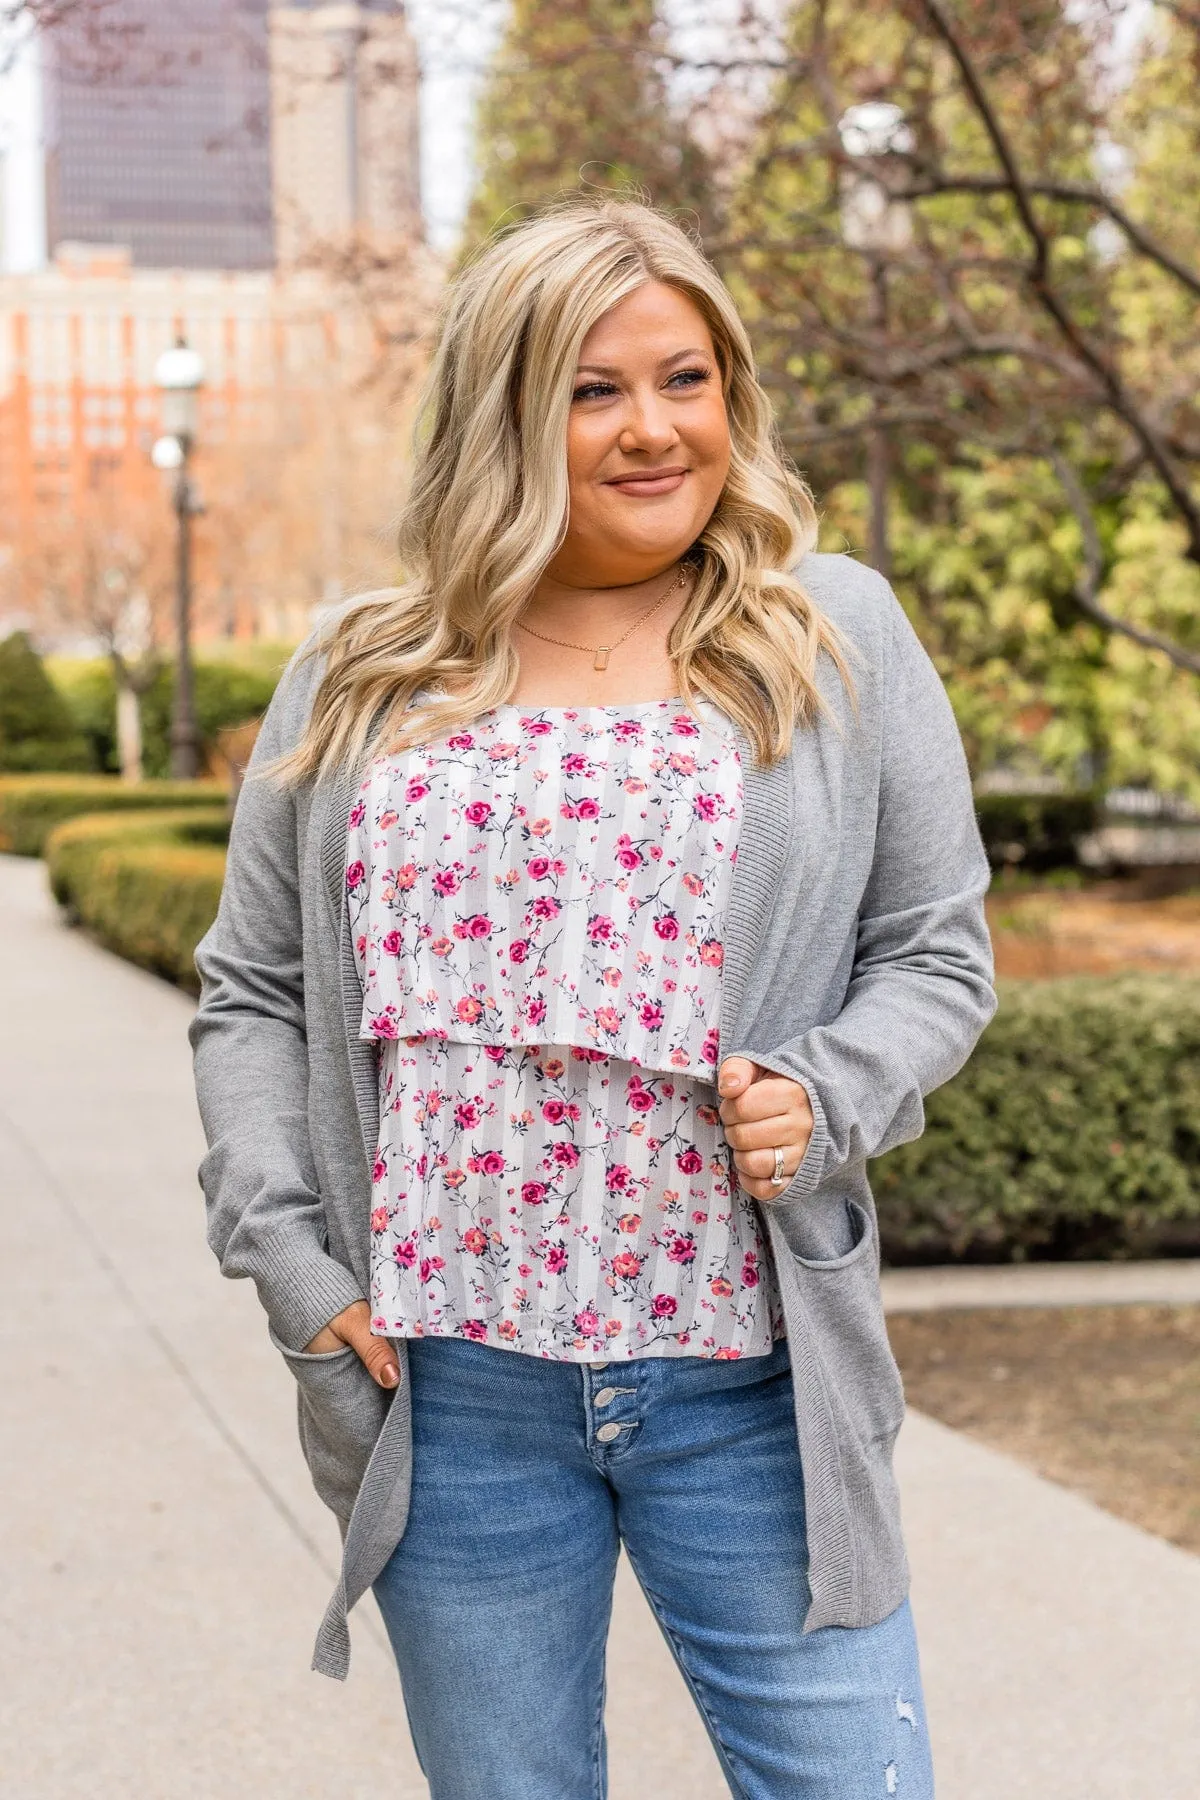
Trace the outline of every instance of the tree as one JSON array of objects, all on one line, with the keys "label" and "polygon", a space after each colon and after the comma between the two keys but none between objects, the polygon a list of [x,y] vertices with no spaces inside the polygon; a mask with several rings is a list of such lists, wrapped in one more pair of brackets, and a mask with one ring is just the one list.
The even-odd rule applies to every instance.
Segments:
[{"label": "tree", "polygon": [[17,631],[0,641],[0,770],[7,772],[77,771],[88,768],[88,749],[76,728],[66,704],[46,672],[27,632]]},{"label": "tree", "polygon": [[669,103],[663,76],[665,38],[651,0],[514,0],[510,21],[479,105],[476,128],[477,185],[467,219],[466,242],[471,245],[502,221],[511,222],[563,192],[585,186],[644,189],[656,204],[689,210],[707,219],[712,197],[706,159]]}]

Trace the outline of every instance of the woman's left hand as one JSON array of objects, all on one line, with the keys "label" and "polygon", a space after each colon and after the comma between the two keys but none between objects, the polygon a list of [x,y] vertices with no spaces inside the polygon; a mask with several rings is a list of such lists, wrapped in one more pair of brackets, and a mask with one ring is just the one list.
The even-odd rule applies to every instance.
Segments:
[{"label": "woman's left hand", "polygon": [[785,1185],[774,1185],[770,1179],[775,1167],[774,1147],[783,1149],[783,1173],[791,1180],[805,1153],[815,1124],[808,1094],[803,1084],[775,1074],[746,1058],[732,1056],[721,1061],[718,1078],[719,1112],[726,1139],[734,1152],[734,1163],[742,1187],[755,1199],[768,1202],[783,1193]]}]

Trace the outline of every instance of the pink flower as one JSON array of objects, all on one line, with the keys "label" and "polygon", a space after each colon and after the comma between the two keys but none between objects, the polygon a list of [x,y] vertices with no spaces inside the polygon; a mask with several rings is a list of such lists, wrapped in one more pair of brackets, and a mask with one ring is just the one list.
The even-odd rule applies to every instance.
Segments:
[{"label": "pink flower", "polygon": [[470,749],[474,743],[474,736],[468,733],[457,733],[447,739],[448,747],[455,749]]},{"label": "pink flower", "polygon": [[373,1164],[372,1175],[372,1182],[377,1183],[381,1181],[385,1178],[387,1171],[386,1161],[382,1157],[377,1157]]},{"label": "pink flower", "polygon": [[488,1241],[486,1233],[478,1227],[470,1227],[464,1231],[462,1239],[464,1249],[471,1255],[481,1256],[487,1251]]},{"label": "pink flower", "polygon": [[649,1029],[654,1029],[661,1026],[665,1017],[664,1009],[658,1002],[647,1001],[639,1008],[639,1018],[642,1025]]},{"label": "pink flower", "polygon": [[717,1276],[710,1282],[710,1291],[716,1298],[728,1298],[733,1294],[733,1284],[724,1276]]},{"label": "pink flower", "polygon": [[699,895],[703,889],[703,880],[694,873],[688,872],[683,875],[682,884],[687,892],[695,896]]},{"label": "pink flower", "polygon": [[553,1160],[557,1165],[570,1168],[577,1166],[580,1158],[580,1151],[575,1144],[565,1141],[557,1141],[553,1147]]},{"label": "pink flower", "polygon": [[677,1302],[675,1298],[666,1294],[657,1294],[652,1297],[651,1308],[652,1315],[658,1318],[669,1318],[675,1316],[677,1309]]},{"label": "pink flower", "polygon": [[401,934],[395,929],[385,934],[381,942],[381,948],[384,954],[391,956],[399,956],[402,945]]},{"label": "pink flower", "polygon": [[453,940],[447,936],[441,935],[431,941],[429,947],[432,954],[443,958],[449,955],[453,949]]},{"label": "pink flower", "polygon": [[612,1268],[614,1273],[623,1279],[635,1279],[641,1271],[641,1259],[631,1251],[623,1251],[613,1258]]},{"label": "pink flower", "polygon": [[618,1229],[628,1235],[634,1235],[640,1230],[641,1222],[641,1214],[633,1213],[627,1213],[620,1216],[618,1220]]},{"label": "pink flower", "polygon": [[583,820],[594,820],[600,816],[600,807],[598,801],[591,797],[585,797],[578,802],[576,809],[576,816]]},{"label": "pink flower", "polygon": [[543,855],[539,855],[529,859],[526,866],[528,873],[533,880],[544,879],[551,871],[551,859]]},{"label": "pink flower", "polygon": [[370,1022],[370,1032],[373,1037],[380,1039],[394,1040],[399,1036],[395,1018],[384,1014],[373,1017]]},{"label": "pink flower", "polygon": [[699,1173],[703,1168],[703,1160],[698,1151],[693,1147],[689,1147],[677,1154],[676,1159],[677,1164],[681,1171],[687,1174]]},{"label": "pink flower", "polygon": [[610,915],[594,915],[588,919],[587,930],[587,936],[594,942],[607,942],[611,940],[614,924]]},{"label": "pink flower", "polygon": [[482,1174],[493,1175],[502,1174],[506,1167],[506,1160],[501,1152],[493,1150],[484,1152],[477,1160],[478,1169]]},{"label": "pink flower", "polygon": [[641,1113],[646,1113],[654,1108],[655,1098],[651,1091],[643,1087],[634,1087],[631,1082],[627,1094],[627,1101],[632,1110]]},{"label": "pink flower", "polygon": [[408,803],[414,803],[425,797],[429,792],[428,784],[418,778],[414,778],[407,783],[405,798]]},{"label": "pink flower", "polygon": [[714,1027],[708,1031],[701,1045],[700,1054],[703,1061],[711,1065],[715,1065],[718,1059],[719,1031]]},{"label": "pink flower", "polygon": [[520,722],[527,735],[536,736],[547,735],[552,729],[550,722],[546,719],[535,717],[522,717]]},{"label": "pink flower", "polygon": [[619,1335],[623,1328],[620,1319],[609,1318],[605,1323],[605,1336],[611,1338]]},{"label": "pink flower", "polygon": [[493,809],[490,803],[483,800],[477,800],[468,804],[464,811],[464,815],[468,822],[477,826],[486,823]]},{"label": "pink flower", "polygon": [[641,866],[644,860],[639,851],[628,844],[618,850],[617,859],[621,867],[627,870],[632,870]]},{"label": "pink flower", "polygon": [[567,1111],[566,1104],[560,1099],[551,1099],[543,1102],[541,1109],[543,1117],[551,1124],[556,1124],[562,1121]]},{"label": "pink flower", "polygon": [[670,723],[670,729],[678,735],[694,737],[699,735],[699,728],[694,718],[685,713],[675,714]]},{"label": "pink flower", "polygon": [[470,1129],[478,1124],[480,1116],[478,1102],[473,1099],[459,1101],[454,1108],[454,1115],[456,1123],[460,1129]]},{"label": "pink flower", "polygon": [[362,883],[365,873],[364,865],[361,860],[356,860],[347,867],[346,874],[346,886],[348,891],[353,891]]},{"label": "pink flower", "polygon": [[588,764],[587,758],[580,752],[571,752],[561,757],[561,765],[564,772],[571,774],[580,774],[586,771]]},{"label": "pink flower", "polygon": [[489,936],[493,929],[493,923],[487,915],[479,913],[472,915],[464,922],[468,936],[473,939],[479,939]]},{"label": "pink flower", "polygon": [[736,1360],[740,1359],[742,1354],[741,1350],[734,1347],[720,1347],[714,1353],[713,1360]]},{"label": "pink flower", "polygon": [[520,964],[526,960],[530,947],[528,940],[522,939],[515,939],[509,944],[508,951],[511,963]]},{"label": "pink flower", "polygon": [[370,1220],[371,1231],[376,1234],[381,1234],[387,1229],[388,1219],[388,1210],[384,1205],[372,1210]]},{"label": "pink flower", "polygon": [[560,1273],[566,1269],[568,1260],[566,1248],[562,1245],[554,1245],[548,1251],[544,1260],[546,1269],[551,1273]]},{"label": "pink flower", "polygon": [[680,929],[677,917],[671,912],[654,919],[653,928],[657,936],[661,939],[671,941],[679,937]]},{"label": "pink flower", "polygon": [[546,1201],[548,1194],[548,1184],[542,1181],[531,1180],[522,1183],[521,1194],[522,1202],[527,1205],[541,1205]]},{"label": "pink flower", "polygon": [[751,1253],[746,1253],[741,1273],[741,1281],[743,1286],[751,1289],[756,1288],[759,1282],[759,1271],[756,1257]]},{"label": "pink flower", "polygon": [[718,805],[716,795],[702,793],[697,795],[694,804],[694,809],[697,817],[708,822],[714,820],[718,815]]},{"label": "pink flower", "polygon": [[600,1320],[598,1315],[592,1308],[583,1308],[574,1315],[574,1323],[578,1331],[587,1336],[594,1336],[600,1328]]},{"label": "pink flower", "polygon": [[505,1045],[489,1044],[483,1047],[483,1054],[495,1064],[503,1063],[506,1053]]},{"label": "pink flower", "polygon": [[694,1238],[690,1233],[676,1233],[667,1250],[667,1259],[678,1264],[689,1264],[694,1260],[696,1249]]},{"label": "pink flower", "polygon": [[479,1342],[486,1341],[487,1331],[486,1323],[481,1319],[467,1319],[462,1322],[461,1329],[464,1336],[470,1340]]},{"label": "pink flower", "polygon": [[514,1321],[510,1319],[503,1319],[498,1323],[497,1328],[498,1335],[510,1341],[517,1337],[517,1327]]},{"label": "pink flower", "polygon": [[484,1009],[481,1002],[475,996],[463,996],[457,1002],[454,1010],[458,1019],[465,1023],[473,1023],[480,1017]]},{"label": "pink flower", "polygon": [[611,1192],[624,1192],[628,1186],[631,1172],[629,1166],[623,1163],[612,1163],[606,1171],[605,1178],[606,1188]]},{"label": "pink flower", "polygon": [[360,798],[350,811],[348,825],[353,828],[358,826],[362,823],[365,816],[365,802]]},{"label": "pink flower", "polygon": [[554,896],[548,895],[535,897],[530,909],[535,917],[546,919],[552,919],[557,917],[561,909],[561,904]]},{"label": "pink flower", "polygon": [[416,1245],[414,1239],[410,1238],[397,1243],[393,1250],[393,1257],[398,1266],[405,1269],[411,1269],[417,1261]]},{"label": "pink flower", "polygon": [[411,889],[416,883],[419,873],[416,865],[410,862],[402,866],[397,872],[395,880],[397,888],[405,890]]},{"label": "pink flower", "polygon": [[595,1017],[597,1024],[604,1030],[611,1033],[617,1031],[621,1022],[619,1012],[611,1006],[604,1006],[596,1010]]},{"label": "pink flower", "polygon": [[545,1000],[540,997],[531,997],[526,1000],[525,1010],[528,1021],[532,1025],[540,1024],[545,1018],[547,1014],[547,1006]]},{"label": "pink flower", "polygon": [[705,939],[699,947],[699,954],[701,962],[707,966],[720,968],[723,963],[723,947],[720,941],[715,939]]},{"label": "pink flower", "polygon": [[461,884],[459,874],[454,869],[443,869],[436,872],[433,877],[432,884],[435,893],[442,897],[448,896],[458,892]]}]

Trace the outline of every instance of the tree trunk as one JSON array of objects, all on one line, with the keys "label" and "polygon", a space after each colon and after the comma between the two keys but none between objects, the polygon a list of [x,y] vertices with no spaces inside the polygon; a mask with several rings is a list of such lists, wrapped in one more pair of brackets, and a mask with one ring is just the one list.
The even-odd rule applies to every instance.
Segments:
[{"label": "tree trunk", "polygon": [[140,782],[143,778],[143,749],[139,697],[135,689],[117,680],[117,734],[118,756],[122,778],[128,782]]}]

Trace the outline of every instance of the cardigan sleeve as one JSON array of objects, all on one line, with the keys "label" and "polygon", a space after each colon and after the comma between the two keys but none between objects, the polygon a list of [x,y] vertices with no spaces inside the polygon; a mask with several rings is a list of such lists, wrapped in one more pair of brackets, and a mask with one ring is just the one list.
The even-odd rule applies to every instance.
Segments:
[{"label": "cardigan sleeve", "polygon": [[313,658],[289,664],[266,713],[233,819],[225,879],[216,920],[196,949],[202,986],[199,1006],[189,1030],[198,1100],[208,1148],[199,1170],[207,1207],[208,1241],[226,1276],[252,1278],[276,1334],[288,1348],[300,1350],[343,1308],[364,1296],[352,1272],[328,1254],[324,1210],[314,1166],[307,1115],[309,1071],[305,1016],[296,793],[259,771],[298,739],[316,676]]},{"label": "cardigan sleeve", "polygon": [[877,1156],[920,1135],[924,1127],[923,1097],[958,1073],[996,1009],[993,953],[983,908],[991,873],[977,823],[970,775],[958,727],[941,679],[895,595],[888,587],[889,643],[882,662],[880,780],[873,861],[858,912],[856,946],[846,997],[840,1014],[785,1045],[769,1060],[772,1069],[804,1084],[812,1103],[814,1130],[801,1164],[781,1200],[813,1193],[849,1162]]}]

